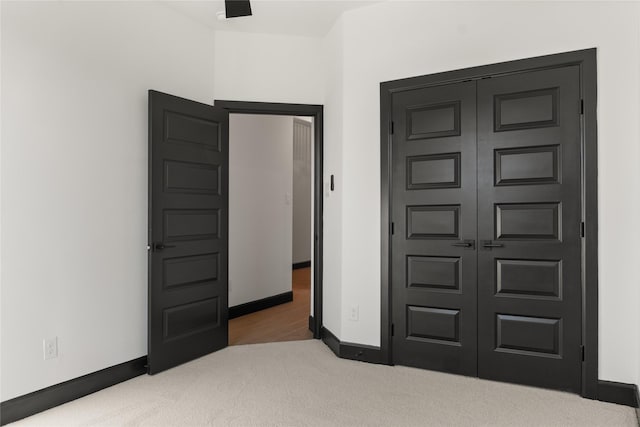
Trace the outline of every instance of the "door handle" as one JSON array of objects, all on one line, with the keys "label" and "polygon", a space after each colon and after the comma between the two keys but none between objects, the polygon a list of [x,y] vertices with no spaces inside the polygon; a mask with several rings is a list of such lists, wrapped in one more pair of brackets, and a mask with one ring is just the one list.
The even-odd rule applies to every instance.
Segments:
[{"label": "door handle", "polygon": [[467,248],[475,248],[475,240],[464,240],[460,242],[453,243],[452,246]]},{"label": "door handle", "polygon": [[500,248],[505,246],[501,243],[494,243],[490,240],[487,240],[482,242],[482,246],[485,248],[491,249],[492,248]]},{"label": "door handle", "polygon": [[153,249],[156,250],[163,250],[169,248],[174,248],[177,246],[173,245],[166,245],[163,243],[154,243],[153,245]]}]

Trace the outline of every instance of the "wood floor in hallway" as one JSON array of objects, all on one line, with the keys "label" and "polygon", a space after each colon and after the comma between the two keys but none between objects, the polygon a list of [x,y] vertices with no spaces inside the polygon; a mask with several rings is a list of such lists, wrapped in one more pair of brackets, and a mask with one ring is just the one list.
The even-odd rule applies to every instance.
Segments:
[{"label": "wood floor in hallway", "polygon": [[229,345],[253,344],[258,343],[305,340],[314,337],[308,329],[308,319],[310,312],[310,291],[311,285],[310,268],[292,270],[293,301],[233,319],[229,321]]}]

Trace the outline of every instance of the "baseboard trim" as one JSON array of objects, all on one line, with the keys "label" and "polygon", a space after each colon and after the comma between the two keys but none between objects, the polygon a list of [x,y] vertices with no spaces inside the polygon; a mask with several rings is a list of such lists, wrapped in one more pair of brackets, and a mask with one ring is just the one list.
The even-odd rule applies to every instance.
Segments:
[{"label": "baseboard trim", "polygon": [[377,364],[387,364],[383,359],[381,349],[378,347],[365,345],[346,342],[341,342],[340,352],[342,358],[367,362]]},{"label": "baseboard trim", "polygon": [[146,373],[147,355],[139,358],[92,373],[18,397],[0,403],[0,425],[8,424],[90,394]]},{"label": "baseboard trim", "polygon": [[294,270],[297,269],[306,268],[311,266],[311,261],[303,261],[305,262],[295,263],[291,266]]},{"label": "baseboard trim", "polygon": [[330,331],[323,326],[321,329],[321,338],[324,343],[332,350],[337,357],[340,357],[340,342],[338,338]]},{"label": "baseboard trim", "polygon": [[636,391],[636,400],[638,403],[638,407],[636,407],[636,414],[638,425],[640,427],[640,392],[637,386]]},{"label": "baseboard trim", "polygon": [[321,331],[321,337],[324,343],[340,358],[360,361],[377,364],[386,364],[383,358],[382,352],[379,347],[371,346],[340,341],[333,333],[322,326]]},{"label": "baseboard trim", "polygon": [[311,332],[315,333],[315,321],[314,317],[310,315],[308,319],[308,328]]},{"label": "baseboard trim", "polygon": [[275,306],[293,301],[293,291],[289,291],[284,293],[272,296],[258,300],[231,307],[229,307],[229,319],[232,319],[249,314]]},{"label": "baseboard trim", "polygon": [[629,406],[636,408],[640,408],[640,400],[638,388],[635,384],[629,384],[609,381],[599,380],[598,382],[597,395],[597,400]]}]

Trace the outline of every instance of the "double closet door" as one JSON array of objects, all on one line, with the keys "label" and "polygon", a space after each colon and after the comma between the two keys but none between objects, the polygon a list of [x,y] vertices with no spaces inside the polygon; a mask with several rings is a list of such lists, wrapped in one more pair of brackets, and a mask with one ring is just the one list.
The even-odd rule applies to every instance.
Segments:
[{"label": "double closet door", "polygon": [[391,237],[392,347],[393,363],[504,381],[580,392],[581,380],[582,343],[581,334],[581,108],[579,67],[570,66],[397,92],[392,95],[393,133],[392,138],[391,217],[393,233]]}]

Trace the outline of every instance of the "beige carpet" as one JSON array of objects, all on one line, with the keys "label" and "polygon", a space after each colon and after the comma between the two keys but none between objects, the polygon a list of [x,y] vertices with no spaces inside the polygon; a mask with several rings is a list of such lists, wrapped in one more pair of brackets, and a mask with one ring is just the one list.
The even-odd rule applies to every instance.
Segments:
[{"label": "beige carpet", "polygon": [[13,424],[12,426],[345,426],[426,426],[435,425],[458,426],[637,426],[633,408],[584,399],[576,395],[403,367],[391,367],[339,359],[323,344],[316,340],[235,346],[154,376],[142,376]]}]

